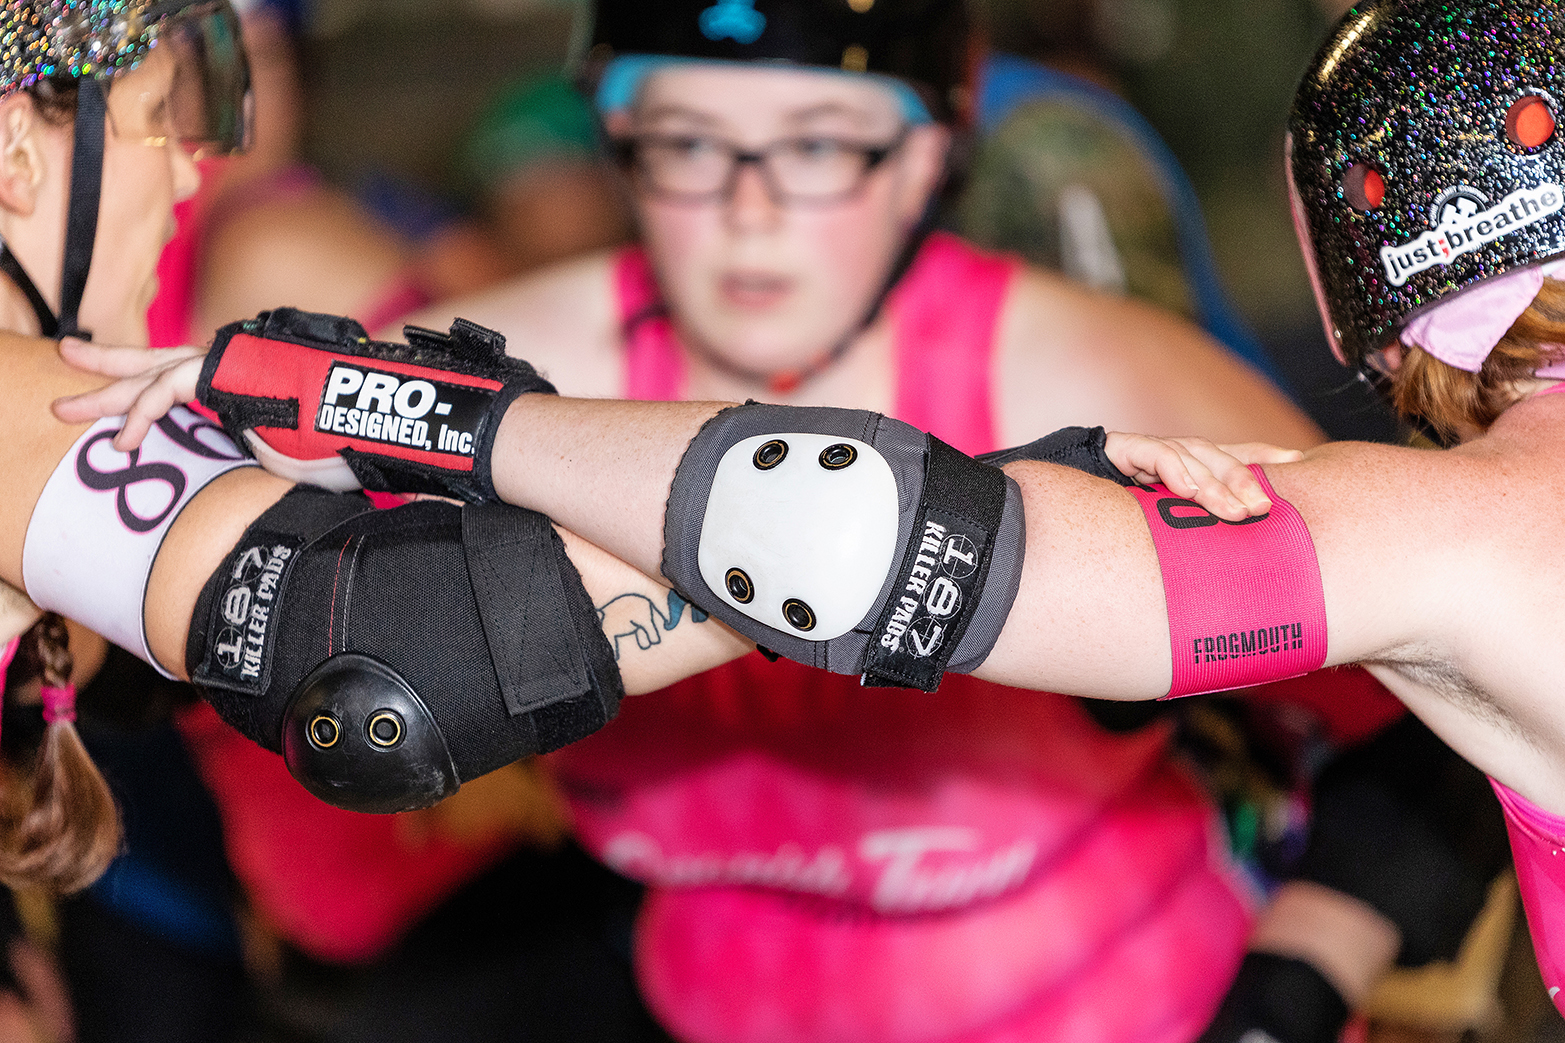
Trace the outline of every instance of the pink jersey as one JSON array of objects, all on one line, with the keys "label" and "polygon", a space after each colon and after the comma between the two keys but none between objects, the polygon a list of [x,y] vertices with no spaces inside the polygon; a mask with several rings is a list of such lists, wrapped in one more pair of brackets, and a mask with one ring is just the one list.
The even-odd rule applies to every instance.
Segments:
[{"label": "pink jersey", "polygon": [[1565,917],[1553,915],[1565,910],[1565,818],[1543,810],[1499,782],[1490,780],[1504,810],[1519,887],[1538,964],[1549,995],[1561,1012],[1565,1014],[1565,997],[1561,997],[1561,988],[1565,983]]},{"label": "pink jersey", "polygon": [[[861,687],[856,680],[754,656],[627,702],[604,731],[550,757],[571,802],[582,843],[612,866],[653,885],[637,931],[638,972],[647,1001],[675,1036],[697,1043],[802,1043],[830,1039],[980,1043],[1041,1038],[1099,1043],[1187,1043],[1205,1027],[1241,957],[1251,913],[1233,883],[1209,800],[1172,757],[1161,728],[1121,737],[1104,732],[1070,699],[950,676],[936,695]],[[1018,265],[935,234],[889,299],[897,364],[896,415],[973,454],[996,447],[991,396],[996,325]],[[625,395],[672,400],[685,394],[683,357],[643,252],[622,253],[616,271],[621,316],[627,320]],[[630,594],[603,607],[606,624],[646,648],[691,609],[676,597],[664,605]]]}]

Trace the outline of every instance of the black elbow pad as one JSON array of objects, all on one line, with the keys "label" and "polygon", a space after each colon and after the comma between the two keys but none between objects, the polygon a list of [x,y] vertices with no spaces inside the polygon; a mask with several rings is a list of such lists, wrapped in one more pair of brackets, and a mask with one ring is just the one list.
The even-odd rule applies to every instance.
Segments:
[{"label": "black elbow pad", "polygon": [[309,791],[331,804],[356,811],[393,812],[428,806],[450,794],[462,783],[527,755],[552,750],[591,733],[613,718],[623,691],[614,658],[587,592],[546,517],[499,504],[457,506],[433,501],[376,511],[366,498],[300,487],[258,518],[203,588],[187,639],[187,666],[193,682],[224,719],[257,743],[284,755],[290,770]]}]

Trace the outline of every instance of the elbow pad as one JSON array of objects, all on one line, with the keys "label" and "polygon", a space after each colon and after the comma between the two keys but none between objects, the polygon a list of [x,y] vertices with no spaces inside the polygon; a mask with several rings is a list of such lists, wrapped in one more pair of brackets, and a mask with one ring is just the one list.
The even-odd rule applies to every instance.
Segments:
[{"label": "elbow pad", "polygon": [[540,514],[506,506],[420,502],[380,512],[363,497],[299,487],[258,518],[201,591],[187,641],[187,665],[192,680],[223,718],[249,738],[283,755],[293,775],[318,798],[351,811],[390,812],[429,806],[453,792],[462,783],[527,755],[555,749],[601,728],[615,713],[624,689],[593,605],[550,522]]},{"label": "elbow pad", "polygon": [[839,673],[860,674],[865,684],[937,689],[943,671],[970,672],[984,661],[997,639],[1017,593],[1025,549],[1020,489],[996,467],[980,463],[905,423],[864,411],[751,404],[725,410],[707,423],[693,440],[676,471],[665,516],[664,574],[688,600],[764,647],[798,662]]}]

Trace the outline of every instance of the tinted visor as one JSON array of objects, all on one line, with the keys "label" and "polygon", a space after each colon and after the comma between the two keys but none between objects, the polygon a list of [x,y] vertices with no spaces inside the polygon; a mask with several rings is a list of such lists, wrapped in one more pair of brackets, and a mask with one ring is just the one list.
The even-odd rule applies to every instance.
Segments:
[{"label": "tinted visor", "polygon": [[[110,88],[114,133],[155,143],[176,141],[198,156],[223,155],[242,150],[248,143],[252,108],[248,62],[242,45],[238,20],[229,4],[219,0],[209,3],[183,4],[159,24],[153,49],[133,72],[116,77]],[[135,105],[113,105],[113,94],[121,88],[147,92]]]}]

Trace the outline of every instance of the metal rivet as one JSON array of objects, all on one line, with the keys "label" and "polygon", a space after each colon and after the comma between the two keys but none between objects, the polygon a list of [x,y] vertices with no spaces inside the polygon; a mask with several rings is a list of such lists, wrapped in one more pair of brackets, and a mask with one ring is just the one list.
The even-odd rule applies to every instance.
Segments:
[{"label": "metal rivet", "polygon": [[789,448],[786,442],[779,439],[775,439],[765,443],[756,449],[753,459],[754,466],[759,470],[768,470],[774,468],[786,458]]},{"label": "metal rivet", "polygon": [[730,568],[727,572],[725,578],[725,585],[730,595],[739,603],[746,604],[753,600],[755,593],[753,583],[745,572],[738,568]]},{"label": "metal rivet", "polygon": [[307,729],[307,736],[311,744],[319,749],[327,749],[335,745],[340,740],[341,730],[338,721],[330,715],[321,714],[311,720]]},{"label": "metal rivet", "polygon": [[843,443],[837,443],[824,448],[818,458],[820,466],[828,470],[838,470],[848,467],[856,461],[857,453],[855,448],[851,445]]},{"label": "metal rivet", "polygon": [[367,733],[370,743],[384,750],[394,748],[403,740],[404,728],[402,719],[395,711],[382,709],[376,712],[370,719],[367,726]]},{"label": "metal rivet", "polygon": [[813,629],[816,624],[816,617],[811,608],[804,601],[797,599],[789,599],[783,603],[782,612],[786,621],[797,630],[806,631]]}]

